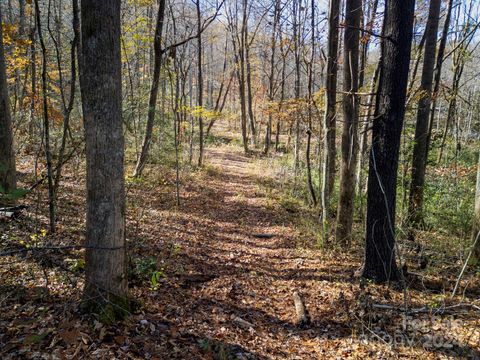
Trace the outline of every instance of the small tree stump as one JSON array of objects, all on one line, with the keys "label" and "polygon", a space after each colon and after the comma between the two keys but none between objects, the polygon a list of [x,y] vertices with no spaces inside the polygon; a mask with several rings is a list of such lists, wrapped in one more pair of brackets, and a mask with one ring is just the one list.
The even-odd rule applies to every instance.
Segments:
[{"label": "small tree stump", "polygon": [[295,291],[293,294],[294,303],[296,312],[296,317],[297,317],[296,321],[298,325],[306,325],[310,323],[311,319],[307,309],[299,293]]}]

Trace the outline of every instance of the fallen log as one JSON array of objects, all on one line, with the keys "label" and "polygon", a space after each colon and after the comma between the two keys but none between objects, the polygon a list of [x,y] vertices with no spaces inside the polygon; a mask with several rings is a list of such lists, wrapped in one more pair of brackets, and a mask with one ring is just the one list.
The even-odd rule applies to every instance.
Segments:
[{"label": "fallen log", "polygon": [[16,217],[20,214],[22,210],[26,209],[28,207],[25,205],[21,205],[17,206],[5,207],[0,207],[0,215],[1,217],[12,218]]}]

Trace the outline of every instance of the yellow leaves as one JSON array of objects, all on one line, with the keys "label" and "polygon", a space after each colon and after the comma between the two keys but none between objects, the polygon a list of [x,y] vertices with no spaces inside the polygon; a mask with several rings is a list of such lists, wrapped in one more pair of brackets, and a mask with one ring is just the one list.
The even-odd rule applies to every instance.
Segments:
[{"label": "yellow leaves", "polygon": [[192,116],[197,117],[201,117],[205,119],[216,119],[220,117],[220,113],[213,110],[209,110],[199,106],[195,106],[195,107],[189,109],[189,112]]},{"label": "yellow leaves", "polygon": [[326,92],[324,87],[321,88],[313,94],[313,97],[316,105],[319,109],[323,109],[325,105],[325,94]]},{"label": "yellow leaves", "polygon": [[25,68],[28,64],[29,60],[27,56],[27,50],[31,44],[31,40],[18,36],[18,24],[10,24],[2,23],[3,33],[3,41],[5,48],[7,68],[7,74],[10,78],[17,70]]},{"label": "yellow leaves", "polygon": [[155,0],[128,0],[128,4],[131,5],[135,5],[141,7],[146,7],[151,6],[155,4]]},{"label": "yellow leaves", "polygon": [[153,36],[150,36],[146,34],[142,34],[136,33],[132,36],[132,40],[136,42],[145,43],[149,44],[153,43]]}]

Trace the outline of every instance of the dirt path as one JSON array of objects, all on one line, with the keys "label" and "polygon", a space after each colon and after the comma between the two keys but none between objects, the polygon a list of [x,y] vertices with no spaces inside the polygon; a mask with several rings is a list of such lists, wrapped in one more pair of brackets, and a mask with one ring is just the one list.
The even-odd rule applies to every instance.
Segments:
[{"label": "dirt path", "polygon": [[[219,359],[384,359],[407,358],[436,359],[471,353],[478,348],[478,317],[466,312],[455,329],[445,326],[431,333],[449,346],[453,334],[456,346],[424,349],[425,342],[417,338],[414,344],[393,346],[373,333],[394,334],[401,329],[403,318],[400,312],[374,309],[368,305],[373,301],[398,306],[403,305],[403,292],[387,286],[367,286],[361,292],[354,272],[360,265],[362,247],[355,243],[348,251],[317,249],[312,231],[305,226],[305,212],[286,207],[279,197],[281,183],[266,166],[267,162],[243,155],[239,146],[209,147],[205,167],[197,172],[189,168],[181,175],[181,207],[176,207],[175,199],[174,172],[169,167],[151,166],[141,180],[128,179],[127,214],[127,238],[129,246],[131,295],[138,300],[142,307],[123,322],[112,326],[92,325],[92,316],[78,313],[82,284],[82,271],[75,271],[77,282],[66,282],[62,269],[51,263],[48,274],[50,279],[46,297],[34,295],[45,274],[45,260],[36,257],[14,258],[8,266],[0,267],[0,278],[15,284],[5,298],[0,319],[0,344],[9,344],[8,348],[0,350],[0,359],[50,358],[50,353],[58,354],[52,358],[121,359]],[[55,240],[68,246],[83,238],[84,226],[77,214],[85,212],[84,173],[66,177],[60,204],[61,220]],[[6,224],[13,239],[27,239],[39,229],[46,228],[48,217],[42,213],[40,226],[34,213],[28,213],[17,222]],[[301,293],[313,321],[306,327],[297,326],[293,297],[295,291]],[[434,293],[426,292],[423,277],[419,291],[410,289],[411,306],[418,308],[438,300]],[[82,251],[74,251],[63,268],[84,257]],[[61,265],[67,254],[52,253],[50,257]],[[151,283],[151,273],[157,270],[158,284]],[[429,314],[419,315],[423,322],[430,323]],[[368,343],[358,340],[361,334],[367,334]],[[314,220],[309,226],[317,226]]]},{"label": "dirt path", "polygon": [[[335,320],[337,311],[330,301],[343,290],[336,282],[342,281],[345,288],[349,286],[355,266],[341,256],[334,260],[328,259],[317,250],[299,249],[294,241],[298,235],[292,222],[294,215],[271,203],[258,181],[261,174],[255,174],[252,169],[253,160],[245,156],[236,147],[226,146],[208,150],[208,167],[204,177],[186,185],[182,194],[182,205],[179,211],[161,210],[163,226],[159,228],[158,236],[172,240],[172,247],[181,248],[180,254],[163,254],[169,269],[175,267],[178,276],[174,278],[179,288],[164,287],[159,290],[155,299],[164,304],[167,297],[167,305],[151,304],[175,323],[174,327],[179,334],[179,359],[182,355],[194,336],[201,348],[210,348],[212,355],[224,351],[240,358],[313,359],[325,356],[327,349],[324,342],[331,338],[342,338],[350,335],[348,326]],[[299,291],[305,300],[314,324],[306,329],[297,326],[293,300],[293,291]],[[248,326],[243,321],[253,324]]]}]

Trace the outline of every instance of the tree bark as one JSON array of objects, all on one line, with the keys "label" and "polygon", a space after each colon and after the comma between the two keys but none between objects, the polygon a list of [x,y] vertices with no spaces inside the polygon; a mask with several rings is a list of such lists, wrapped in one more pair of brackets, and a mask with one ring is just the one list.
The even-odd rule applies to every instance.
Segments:
[{"label": "tree bark", "polygon": [[[57,198],[58,193],[58,189],[60,182],[63,164],[63,160],[65,155],[66,144],[69,128],[70,116],[75,102],[76,80],[76,62],[79,38],[80,37],[79,32],[80,30],[78,14],[78,0],[72,0],[72,10],[73,14],[72,21],[72,26],[74,34],[74,37],[71,43],[70,56],[71,73],[70,80],[70,91],[68,103],[63,100],[63,131],[60,149],[58,155],[58,162],[54,184],[54,190],[55,198]],[[60,61],[58,64],[58,72],[61,73]]]},{"label": "tree bark", "polygon": [[151,141],[156,111],[156,105],[158,94],[159,83],[162,60],[162,41],[164,20],[165,8],[165,0],[160,0],[158,9],[154,40],[154,69],[149,97],[149,104],[147,116],[147,121],[143,143],[139,158],[138,158],[133,176],[137,177],[141,176],[143,170],[147,160],[150,145]]},{"label": "tree bark", "polygon": [[421,97],[418,103],[417,119],[415,133],[412,168],[411,183],[409,199],[409,223],[414,226],[422,223],[423,217],[422,213],[423,205],[423,196],[427,158],[426,160],[427,150],[428,125],[432,94],[433,77],[435,62],[436,45],[440,11],[441,0],[430,0],[429,13],[425,33],[425,48],[420,89]]},{"label": "tree bark", "polygon": [[[449,32],[451,18],[454,0],[449,0],[447,7],[447,10],[441,38],[438,49],[434,74],[434,83],[432,95],[433,99],[431,106],[429,124],[426,147],[427,151],[425,158],[428,159],[428,154],[430,146],[432,131],[433,124],[436,111],[437,100],[440,87],[442,68],[444,60],[444,56]],[[426,164],[423,165],[426,167]]]},{"label": "tree bark", "polygon": [[[295,65],[294,96],[296,101],[299,102],[300,100],[301,89],[300,54],[301,49],[300,48],[301,37],[300,30],[300,13],[302,6],[302,0],[293,0],[292,6],[293,10],[293,35],[294,57]],[[294,155],[294,171],[295,181],[299,169],[300,153],[301,140],[300,133],[300,128],[301,124],[300,119],[300,114],[297,113],[295,117],[295,132]]]},{"label": "tree bark", "polygon": [[[368,134],[370,130],[371,125],[374,112],[375,100],[375,93],[377,88],[380,68],[381,63],[381,59],[379,59],[373,75],[371,81],[369,89],[369,94],[366,107],[367,109],[365,114],[366,118],[364,120],[362,128],[360,132],[360,139],[357,170],[356,181],[357,194],[362,200],[361,194],[364,190],[363,178],[361,175],[362,170],[367,156],[366,157],[368,138]],[[363,207],[360,201],[360,210],[362,219],[364,218]]]},{"label": "tree bark", "polygon": [[311,12],[311,55],[310,60],[307,66],[308,68],[308,104],[307,102],[308,110],[308,125],[307,134],[306,155],[307,179],[308,188],[312,199],[313,205],[315,208],[317,205],[317,199],[313,183],[311,167],[311,153],[310,155],[311,148],[312,124],[314,101],[313,97],[314,75],[315,46],[315,1],[311,0],[310,8]]},{"label": "tree bark", "polygon": [[2,14],[0,8],[0,193],[4,192],[7,193],[16,188],[16,174],[15,157],[13,145],[13,135],[10,108],[10,103],[8,89],[6,70],[5,54],[4,52],[2,22]]},{"label": "tree bark", "polygon": [[198,33],[197,44],[197,64],[198,68],[197,77],[198,75],[197,82],[197,105],[200,110],[200,116],[198,117],[199,127],[199,151],[198,166],[203,166],[204,148],[204,126],[202,113],[203,109],[203,79],[202,56],[202,46],[201,25],[201,21],[200,0],[196,0],[197,26]]},{"label": "tree bark", "polygon": [[[375,97],[374,94],[378,78],[379,67],[377,63],[369,88],[369,94],[367,100],[366,109],[364,112],[365,117],[363,120],[363,125],[361,126],[359,144],[359,152],[357,158],[356,177],[355,181],[356,193],[360,200],[360,214],[363,220],[363,210],[361,193],[362,191],[363,180],[361,176],[365,158],[365,153],[367,145],[367,136],[373,111],[373,106]],[[363,39],[361,49],[360,71],[359,76],[359,89],[365,86],[365,75],[368,59],[368,54],[370,42],[370,35],[366,32],[362,31],[362,37]],[[378,0],[376,0],[369,7],[367,16],[367,22],[364,26],[367,31],[371,31],[376,17],[378,6]]]},{"label": "tree bark", "polygon": [[[280,4],[279,0],[274,0],[274,9],[272,31],[270,42],[270,71],[268,77],[268,100],[272,103],[274,99],[275,85],[275,57],[277,44],[276,39],[277,26],[280,15]],[[266,129],[264,149],[264,154],[267,155],[271,144],[272,120],[272,113],[270,112],[268,116],[268,120]]]},{"label": "tree bark", "polygon": [[[479,158],[477,168],[476,193],[475,191],[475,203],[473,223],[472,230],[472,240],[474,244],[477,237],[480,231],[480,151],[479,154]],[[478,241],[477,241],[472,253],[473,259],[476,263],[480,262],[480,245]]]},{"label": "tree bark", "polygon": [[341,148],[342,152],[340,178],[339,198],[338,202],[336,228],[336,242],[346,244],[350,242],[353,222],[355,191],[355,168],[357,164],[358,146],[358,124],[359,104],[358,87],[359,53],[359,31],[362,12],[362,0],[347,0],[345,12],[344,53],[344,64],[343,69],[344,75],[343,88],[344,92],[343,99],[343,123]]},{"label": "tree bark", "polygon": [[124,139],[122,125],[122,93],[120,37],[120,2],[115,0],[81,0],[81,11],[82,58],[80,72],[86,145],[87,177],[86,265],[84,301],[90,311],[99,311],[106,319],[111,321],[118,317],[124,316],[128,307],[127,294],[125,227],[124,153]]},{"label": "tree bark", "polygon": [[[250,44],[248,36],[248,18],[245,23],[244,32],[245,59],[246,74],[247,106],[248,111],[249,121],[251,136],[251,145],[256,148],[257,137],[257,133],[255,117],[253,107],[253,93],[252,86],[251,73],[250,48]],[[244,3],[246,8],[247,1],[245,0]]]},{"label": "tree bark", "polygon": [[324,240],[328,238],[328,226],[330,214],[330,198],[334,187],[335,177],[336,149],[335,141],[336,137],[336,99],[338,63],[338,49],[339,37],[338,32],[340,8],[340,0],[330,0],[328,24],[328,44],[327,67],[326,82],[325,86],[326,92],[326,99],[325,97],[326,108],[324,120],[323,124],[324,128],[324,151],[323,168],[322,191],[321,197],[322,203],[322,223]]},{"label": "tree bark", "polygon": [[[278,110],[276,111],[280,114],[282,110],[285,97],[286,70],[286,59],[288,52],[284,50],[282,31],[282,24],[283,23],[279,22],[279,34],[280,50],[282,58],[281,78],[280,81],[280,97],[278,105]],[[278,152],[279,150],[280,139],[281,127],[281,122],[279,118],[276,123],[275,146],[275,151]]]},{"label": "tree bark", "polygon": [[51,233],[55,233],[55,200],[52,165],[52,158],[50,146],[50,122],[48,110],[48,102],[47,95],[48,97],[47,74],[47,51],[43,36],[41,24],[40,10],[38,0],[34,0],[35,8],[36,25],[38,33],[42,55],[42,72],[41,76],[42,80],[42,99],[43,117],[44,147],[47,172],[49,203],[49,224]]},{"label": "tree bark", "polygon": [[372,132],[372,146],[370,154],[370,161],[368,182],[365,260],[362,276],[378,282],[383,282],[398,279],[400,274],[396,264],[395,237],[395,214],[397,175],[400,143],[405,111],[406,94],[410,61],[415,1],[411,0],[398,1],[392,0],[387,0],[385,8],[385,14],[381,52],[382,61],[376,103],[375,115]]}]

